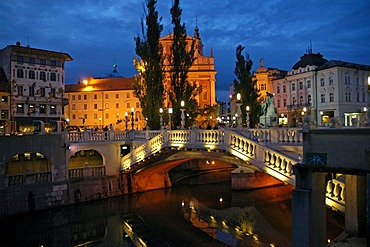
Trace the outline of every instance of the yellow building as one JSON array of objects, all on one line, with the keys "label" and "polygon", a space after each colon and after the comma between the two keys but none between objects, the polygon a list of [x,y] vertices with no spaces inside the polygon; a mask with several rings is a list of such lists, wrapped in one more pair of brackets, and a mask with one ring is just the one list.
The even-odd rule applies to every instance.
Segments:
[{"label": "yellow building", "polygon": [[[215,77],[216,73],[213,52],[210,48],[210,56],[205,56],[203,52],[203,46],[202,41],[199,34],[199,30],[196,25],[194,32],[194,37],[187,36],[187,50],[190,50],[191,45],[194,40],[195,44],[195,48],[194,57],[195,59],[188,73],[188,81],[193,85],[201,86],[202,90],[201,94],[196,97],[198,104],[201,109],[207,106],[212,106],[216,104],[216,87],[215,85],[216,81]],[[163,56],[168,57],[171,53],[171,48],[173,40],[173,33],[164,37],[160,38],[160,42],[163,48]],[[170,68],[168,68],[165,77],[165,85],[169,85],[171,81],[171,76],[169,72]],[[168,60],[165,60],[165,66],[169,66]]]},{"label": "yellow building", "polygon": [[109,128],[111,124],[115,130],[128,130],[133,129],[142,129],[146,126],[146,122],[141,113],[141,109],[139,101],[133,94],[133,86],[134,78],[113,77],[103,78],[94,78],[90,77],[81,83],[65,85],[66,90],[65,94],[70,103],[65,108],[65,116],[70,126],[78,126],[80,130],[82,128],[97,128],[101,129],[106,126]]},{"label": "yellow building", "polygon": [[256,80],[257,84],[257,88],[259,91],[260,96],[259,99],[263,103],[267,97],[267,92],[272,93],[274,93],[274,89],[273,80],[276,79],[283,77],[286,73],[286,71],[282,71],[274,68],[265,68],[263,59],[261,57],[260,62],[260,67],[254,72],[253,79]]}]

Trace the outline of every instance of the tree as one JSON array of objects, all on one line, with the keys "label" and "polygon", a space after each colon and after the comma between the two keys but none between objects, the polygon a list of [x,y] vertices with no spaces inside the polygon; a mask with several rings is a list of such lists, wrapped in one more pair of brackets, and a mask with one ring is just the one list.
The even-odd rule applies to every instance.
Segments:
[{"label": "tree", "polygon": [[189,70],[193,63],[194,59],[194,46],[195,44],[194,39],[189,49],[187,51],[187,43],[186,39],[187,37],[185,24],[181,24],[181,18],[182,10],[179,6],[179,0],[174,0],[173,5],[170,10],[172,18],[173,30],[173,40],[171,48],[171,54],[168,58],[171,77],[171,82],[168,91],[169,100],[173,108],[174,118],[174,126],[180,126],[181,118],[180,103],[183,99],[185,103],[185,111],[186,115],[189,114],[186,119],[186,126],[191,126],[195,119],[198,113],[198,103],[195,97],[201,92],[201,88],[190,84],[187,77]]},{"label": "tree", "polygon": [[135,39],[136,45],[136,53],[140,58],[142,60],[135,59],[134,63],[139,74],[135,76],[135,81],[133,85],[134,90],[134,94],[140,101],[143,116],[147,119],[147,124],[150,129],[159,129],[160,125],[159,113],[159,109],[162,108],[165,96],[164,83],[163,85],[164,71],[162,49],[159,39],[164,26],[160,25],[161,18],[158,17],[158,13],[156,10],[156,6],[157,0],[146,0],[147,12],[144,7],[145,19],[145,25],[143,17],[141,24],[142,30],[142,38],[138,35]]},{"label": "tree", "polygon": [[260,104],[258,101],[259,93],[256,84],[256,80],[252,80],[251,70],[253,63],[250,59],[248,54],[242,56],[242,53],[245,47],[239,45],[236,49],[236,61],[234,73],[236,77],[233,82],[235,92],[240,93],[241,95],[242,107],[241,105],[242,115],[242,122],[245,123],[246,119],[246,106],[250,106],[250,126],[254,126],[259,122],[260,108]]}]

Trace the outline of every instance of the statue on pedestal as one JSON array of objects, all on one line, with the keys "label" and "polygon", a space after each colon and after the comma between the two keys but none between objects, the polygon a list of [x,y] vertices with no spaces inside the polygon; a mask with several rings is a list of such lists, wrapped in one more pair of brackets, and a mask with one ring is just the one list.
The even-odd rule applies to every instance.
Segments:
[{"label": "statue on pedestal", "polygon": [[273,94],[267,92],[267,97],[265,101],[262,105],[261,107],[261,111],[262,115],[260,117],[260,123],[264,128],[268,127],[272,125],[272,123],[277,121],[277,115],[275,112],[275,110],[273,98]]}]

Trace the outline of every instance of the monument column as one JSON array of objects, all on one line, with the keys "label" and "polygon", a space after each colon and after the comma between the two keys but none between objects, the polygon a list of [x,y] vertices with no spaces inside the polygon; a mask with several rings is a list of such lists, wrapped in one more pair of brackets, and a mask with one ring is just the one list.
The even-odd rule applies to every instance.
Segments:
[{"label": "monument column", "polygon": [[292,193],[292,247],[326,246],[326,216],[325,193],[325,173],[319,172],[314,172],[302,165],[296,165],[294,168],[294,173],[296,177],[296,188]]}]

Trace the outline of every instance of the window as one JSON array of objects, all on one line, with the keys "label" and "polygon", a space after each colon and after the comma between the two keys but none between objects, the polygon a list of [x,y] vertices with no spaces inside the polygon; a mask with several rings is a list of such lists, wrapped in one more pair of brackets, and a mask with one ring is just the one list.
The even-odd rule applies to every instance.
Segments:
[{"label": "window", "polygon": [[301,94],[300,99],[300,104],[303,104],[304,102],[303,96]]},{"label": "window", "polygon": [[359,78],[357,76],[356,81],[356,85],[359,85]]},{"label": "window", "polygon": [[56,60],[51,60],[50,62],[50,66],[56,66]]},{"label": "window", "polygon": [[280,108],[280,100],[277,100],[277,107]]},{"label": "window", "polygon": [[96,113],[95,115],[94,113],[94,119],[97,119],[98,118]]},{"label": "window", "polygon": [[312,99],[311,95],[308,95],[308,103],[311,104]]},{"label": "window", "polygon": [[42,97],[45,97],[46,92],[44,91],[46,91],[44,87],[41,87],[40,89],[40,93]]},{"label": "window", "polygon": [[35,58],[29,57],[29,63],[30,63],[34,64],[35,62]]},{"label": "window", "polygon": [[283,99],[283,107],[286,107],[287,105],[287,100],[285,99]]},{"label": "window", "polygon": [[116,94],[116,99],[119,99],[119,94]]},{"label": "window", "polygon": [[23,86],[19,85],[17,87],[17,95],[22,96],[23,94]]},{"label": "window", "polygon": [[261,84],[260,86],[260,90],[266,90],[266,84]]},{"label": "window", "polygon": [[87,110],[87,104],[84,104],[84,110]]},{"label": "window", "polygon": [[94,99],[96,100],[97,99],[97,95],[95,93],[94,95]]},{"label": "window", "polygon": [[345,78],[345,85],[350,85],[351,84],[350,80],[350,76],[346,75]]},{"label": "window", "polygon": [[81,95],[78,95],[78,100],[81,100]]},{"label": "window", "polygon": [[325,82],[324,78],[321,78],[320,81],[320,86],[325,86]]},{"label": "window", "polygon": [[35,72],[32,70],[29,71],[29,77],[28,75],[29,79],[35,79]]},{"label": "window", "polygon": [[40,114],[45,114],[46,112],[46,105],[44,104],[40,104]]},{"label": "window", "polygon": [[329,85],[333,85],[334,83],[333,77],[331,77],[333,76],[329,77]]},{"label": "window", "polygon": [[346,92],[345,95],[345,102],[351,102],[351,93],[350,92]]},{"label": "window", "polygon": [[76,119],[76,117],[74,113],[72,116],[72,119]]},{"label": "window", "polygon": [[126,108],[130,108],[130,102],[127,102],[126,104]]},{"label": "window", "polygon": [[50,73],[50,80],[52,81],[56,81],[56,73]]},{"label": "window", "polygon": [[87,101],[87,95],[83,95],[85,101],[86,99]]},{"label": "window", "polygon": [[24,78],[24,76],[23,69],[17,69],[17,78]]},{"label": "window", "polygon": [[140,103],[138,102],[136,102],[136,108],[140,108]]},{"label": "window", "polygon": [[35,104],[29,104],[28,108],[29,110],[30,115],[31,113],[35,113]]},{"label": "window", "polygon": [[334,102],[334,93],[330,92],[332,93],[329,93],[329,102]]},{"label": "window", "polygon": [[203,97],[202,97],[205,102],[208,98],[208,93],[207,92],[203,92],[203,96],[202,94]]},{"label": "window", "polygon": [[311,88],[311,81],[309,80],[307,80],[306,85],[307,83],[307,88]]},{"label": "window", "polygon": [[56,89],[55,88],[51,88],[50,95],[52,97],[56,97]]},{"label": "window", "polygon": [[295,91],[295,83],[292,83],[292,91]]},{"label": "window", "polygon": [[35,94],[35,87],[31,86],[29,88],[29,96],[34,96]]},{"label": "window", "polygon": [[95,103],[93,107],[95,108],[93,109],[97,109],[98,107],[96,103]]},{"label": "window", "polygon": [[116,109],[119,109],[119,103],[116,103]]},{"label": "window", "polygon": [[281,87],[277,86],[277,93],[280,93],[280,88]]},{"label": "window", "polygon": [[365,93],[362,93],[362,102],[365,103],[365,97],[366,99],[365,94]]},{"label": "window", "polygon": [[9,117],[9,111],[7,110],[1,110],[1,119],[8,119]]},{"label": "window", "polygon": [[294,96],[292,99],[292,104],[295,105],[296,103],[296,98]]},{"label": "window", "polygon": [[46,65],[46,60],[44,59],[40,59],[40,64],[42,65]]},{"label": "window", "polygon": [[57,113],[56,110],[56,105],[50,105],[50,114],[56,114]]},{"label": "window", "polygon": [[2,100],[0,101],[4,102],[8,102],[8,96],[2,96]]},{"label": "window", "polygon": [[87,119],[88,117],[88,115],[86,114],[84,114],[84,119]]},{"label": "window", "polygon": [[105,109],[109,109],[109,103],[105,103]]},{"label": "window", "polygon": [[72,95],[72,100],[75,100],[75,95]]},{"label": "window", "polygon": [[18,103],[17,106],[17,113],[24,113],[24,105],[22,103]]},{"label": "window", "polygon": [[126,96],[126,98],[130,98],[130,93],[127,93]]},{"label": "window", "polygon": [[107,94],[105,94],[105,99],[109,99],[109,95]]},{"label": "window", "polygon": [[105,119],[109,119],[109,114],[107,112],[105,115]]},{"label": "window", "polygon": [[361,93],[357,92],[357,98],[356,96],[357,102],[360,102],[360,94]]},{"label": "window", "polygon": [[321,94],[321,103],[325,103],[325,94]]},{"label": "window", "polygon": [[283,93],[287,92],[286,91],[286,85],[283,85]]},{"label": "window", "polygon": [[75,110],[76,106],[75,108],[75,104],[72,104],[72,110]]},{"label": "window", "polygon": [[23,62],[24,60],[23,56],[17,56],[17,62]]},{"label": "window", "polygon": [[299,83],[299,90],[303,90],[303,82],[301,80]]},{"label": "window", "polygon": [[46,81],[46,73],[44,72],[40,72],[40,80]]}]

